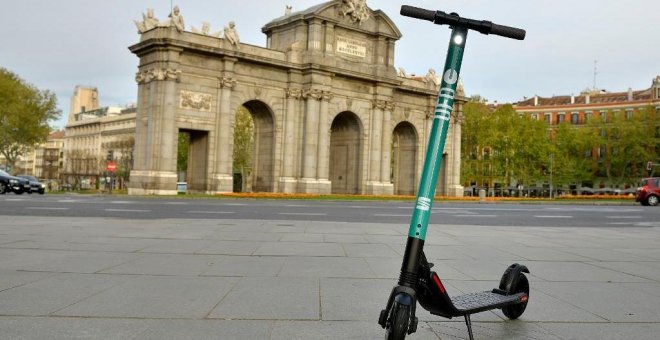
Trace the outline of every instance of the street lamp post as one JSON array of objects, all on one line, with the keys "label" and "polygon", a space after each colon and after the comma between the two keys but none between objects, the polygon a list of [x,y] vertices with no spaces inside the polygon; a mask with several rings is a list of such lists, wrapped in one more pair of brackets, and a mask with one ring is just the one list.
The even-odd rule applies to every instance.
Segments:
[{"label": "street lamp post", "polygon": [[550,154],[550,199],[553,199],[553,166],[554,154]]}]

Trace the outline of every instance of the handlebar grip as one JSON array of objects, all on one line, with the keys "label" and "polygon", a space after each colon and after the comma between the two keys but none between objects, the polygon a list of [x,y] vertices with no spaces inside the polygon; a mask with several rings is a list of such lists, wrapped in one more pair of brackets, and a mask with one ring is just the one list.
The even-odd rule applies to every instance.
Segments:
[{"label": "handlebar grip", "polygon": [[493,34],[514,39],[520,40],[524,40],[526,35],[526,31],[522,29],[506,26],[495,24],[493,23],[489,34]]},{"label": "handlebar grip", "polygon": [[430,21],[434,22],[437,12],[416,7],[407,5],[402,5],[400,12],[401,15]]}]

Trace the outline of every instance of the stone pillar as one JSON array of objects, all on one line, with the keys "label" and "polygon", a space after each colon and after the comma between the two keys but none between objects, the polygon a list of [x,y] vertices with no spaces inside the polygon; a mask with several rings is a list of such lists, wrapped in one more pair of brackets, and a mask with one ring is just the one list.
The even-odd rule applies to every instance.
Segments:
[{"label": "stone pillar", "polygon": [[448,195],[455,197],[462,197],[464,188],[461,184],[460,180],[461,164],[461,143],[463,108],[463,103],[458,101],[455,103],[455,111],[453,114],[452,144],[453,148],[452,153],[452,161],[451,168],[453,172],[451,177],[448,182]]},{"label": "stone pillar", "polygon": [[285,125],[284,128],[283,153],[283,176],[279,178],[280,186],[280,191],[286,193],[296,193],[298,182],[295,177],[294,167],[295,165],[295,152],[294,147],[296,142],[295,123],[297,110],[299,101],[302,97],[302,90],[297,88],[289,88],[285,90],[286,100]]},{"label": "stone pillar", "polygon": [[230,127],[231,109],[231,96],[232,90],[237,82],[229,76],[219,77],[219,93],[217,101],[218,113],[216,119],[216,143],[216,157],[215,171],[213,175],[212,182],[213,191],[217,193],[233,191],[232,158],[233,160],[232,150],[229,146],[232,144]]},{"label": "stone pillar", "polygon": [[322,97],[322,91],[315,89],[310,89],[303,92],[306,99],[305,112],[303,151],[303,177],[299,183],[299,191],[305,193],[318,193],[317,164],[318,143],[319,131],[319,101]]},{"label": "stone pillar", "polygon": [[318,193],[327,194],[331,194],[331,182],[329,179],[329,160],[330,138],[331,130],[329,125],[328,108],[329,102],[333,97],[333,93],[326,91],[322,91],[320,106],[319,125],[318,155],[317,153],[318,160],[317,173],[319,182]]},{"label": "stone pillar", "polygon": [[394,192],[394,187],[390,180],[391,178],[391,146],[393,130],[391,117],[394,106],[392,102],[386,102],[383,113],[382,136],[382,144],[381,149],[382,153],[381,160],[381,174],[380,178],[382,183],[382,194],[387,195],[392,195]]},{"label": "stone pillar", "polygon": [[[177,178],[176,169],[177,148],[176,147],[178,132],[175,125],[176,111],[178,104],[177,84],[182,72],[176,68],[177,63],[172,62],[169,68],[155,67],[147,70],[143,70],[136,75],[136,80],[140,89],[139,95],[148,95],[148,98],[140,98],[142,103],[147,102],[153,103],[150,107],[139,108],[136,120],[140,127],[140,132],[144,137],[136,139],[135,152],[143,160],[138,162],[131,174],[131,180],[129,186],[129,194],[142,195],[146,194],[167,195],[175,195]],[[172,61],[177,59],[179,51],[169,51]],[[148,92],[142,90],[145,86],[149,88]]]}]

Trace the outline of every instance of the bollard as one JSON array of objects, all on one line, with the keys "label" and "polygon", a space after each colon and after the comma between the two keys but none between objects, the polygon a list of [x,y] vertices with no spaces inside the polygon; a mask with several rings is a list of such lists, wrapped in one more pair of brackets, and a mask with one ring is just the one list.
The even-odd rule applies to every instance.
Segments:
[{"label": "bollard", "polygon": [[479,198],[480,202],[485,202],[486,200],[486,191],[484,189],[480,189],[479,192]]}]

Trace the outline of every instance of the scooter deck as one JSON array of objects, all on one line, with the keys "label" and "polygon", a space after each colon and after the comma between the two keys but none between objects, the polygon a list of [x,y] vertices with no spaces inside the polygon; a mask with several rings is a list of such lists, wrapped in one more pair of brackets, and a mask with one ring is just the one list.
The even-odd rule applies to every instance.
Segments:
[{"label": "scooter deck", "polygon": [[496,288],[492,291],[488,291],[463,294],[451,298],[451,301],[459,315],[472,314],[488,310],[501,308],[508,305],[519,303],[526,294],[522,293],[507,295],[503,292],[500,293]]}]

